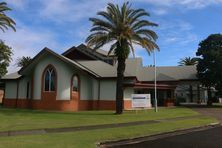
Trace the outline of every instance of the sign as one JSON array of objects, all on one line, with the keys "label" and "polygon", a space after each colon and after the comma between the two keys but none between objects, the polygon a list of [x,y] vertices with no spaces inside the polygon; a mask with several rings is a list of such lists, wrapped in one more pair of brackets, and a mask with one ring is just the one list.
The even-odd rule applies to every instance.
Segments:
[{"label": "sign", "polygon": [[150,108],[151,106],[151,99],[150,94],[132,94],[132,108]]}]

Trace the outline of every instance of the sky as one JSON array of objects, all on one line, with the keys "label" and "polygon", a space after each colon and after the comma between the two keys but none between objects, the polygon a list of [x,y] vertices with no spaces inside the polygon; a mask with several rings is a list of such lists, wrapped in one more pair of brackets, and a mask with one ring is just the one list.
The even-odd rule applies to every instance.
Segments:
[{"label": "sky", "polygon": [[[77,46],[85,41],[92,24],[89,20],[90,17],[96,17],[96,12],[106,9],[107,3],[111,2],[117,4],[122,4],[125,0],[49,0],[6,0],[6,1],[12,10],[6,14],[16,21],[16,32],[9,30],[4,33],[0,31],[0,39],[2,40],[13,49],[12,61],[8,69],[9,73],[18,70],[15,64],[17,58],[24,56],[29,56],[33,57],[45,47],[47,47],[60,54],[73,46]],[[150,16],[145,18],[156,23],[160,26],[148,28],[153,30],[157,33],[158,37],[157,43],[160,48],[160,51],[156,52],[156,64],[159,66],[173,66],[178,65],[178,61],[182,58],[189,56],[194,57],[200,41],[205,39],[208,35],[222,32],[222,0],[129,0],[133,8],[142,8],[149,12]],[[136,53],[136,57],[142,57],[144,66],[153,64],[153,56],[147,54],[145,50],[138,46],[135,46]],[[101,49],[108,50],[108,45]]]}]

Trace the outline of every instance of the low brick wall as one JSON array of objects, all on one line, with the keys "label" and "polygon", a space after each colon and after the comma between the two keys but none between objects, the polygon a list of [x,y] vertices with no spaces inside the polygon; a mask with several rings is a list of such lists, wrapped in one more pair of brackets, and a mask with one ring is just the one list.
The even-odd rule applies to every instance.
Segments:
[{"label": "low brick wall", "polygon": [[[22,99],[23,98],[17,99],[13,99],[8,98],[4,99],[4,104],[2,104],[6,107],[28,108],[33,109],[47,110],[64,111],[71,111],[90,110],[115,110],[115,101],[101,100],[100,101],[96,100],[78,100],[80,101],[72,100],[62,100],[44,99],[40,100]],[[124,109],[131,109],[131,100],[125,100],[124,103]]]},{"label": "low brick wall", "polygon": [[2,103],[4,95],[4,91],[2,90],[0,90],[0,105]]}]

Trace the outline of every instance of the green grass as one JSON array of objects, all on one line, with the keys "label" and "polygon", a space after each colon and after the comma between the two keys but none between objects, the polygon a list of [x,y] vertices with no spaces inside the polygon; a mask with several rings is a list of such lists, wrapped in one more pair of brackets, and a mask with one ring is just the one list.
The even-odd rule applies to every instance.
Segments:
[{"label": "green grass", "polygon": [[139,121],[150,120],[170,118],[186,116],[191,116],[199,114],[187,108],[161,108],[157,114],[152,110],[142,111],[138,111],[138,114],[134,111],[127,111],[122,115],[114,115],[112,111],[94,111],[72,112],[48,112],[31,110],[19,109],[14,109],[0,108],[0,131],[12,130],[33,129],[47,128],[66,127],[70,127],[88,125],[108,124],[113,123],[119,123],[135,121]]},{"label": "green grass", "polygon": [[[164,132],[173,131],[177,129],[184,129],[197,126],[205,125],[216,121],[215,119],[207,117],[200,117],[193,119],[185,119],[177,121],[169,121],[153,124],[144,125],[138,126],[134,126],[118,128],[105,129],[88,131],[77,132],[63,133],[57,134],[35,135],[26,136],[6,137],[0,137],[0,148],[10,148],[14,147],[19,148],[50,148],[48,147],[58,148],[62,147],[67,148],[91,148],[96,147],[96,143],[100,141],[113,140],[121,139],[126,138],[131,138],[135,137],[155,134]],[[186,112],[186,109],[177,109],[180,111]],[[166,110],[163,110],[159,113],[166,112],[170,112]],[[176,109],[168,109],[172,111]],[[124,116],[129,116],[128,114]]]}]

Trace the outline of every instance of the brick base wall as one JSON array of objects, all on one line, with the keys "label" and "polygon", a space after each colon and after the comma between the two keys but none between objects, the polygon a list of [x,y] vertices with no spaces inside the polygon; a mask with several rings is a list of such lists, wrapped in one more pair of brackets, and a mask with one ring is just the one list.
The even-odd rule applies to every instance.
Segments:
[{"label": "brick base wall", "polygon": [[[80,100],[78,101],[78,105],[76,105],[77,101],[75,100],[55,100],[47,99],[39,100],[21,99],[4,99],[4,101],[3,105],[6,107],[28,108],[33,109],[48,110],[67,111],[72,111],[91,110],[115,110],[115,101],[101,100],[100,101],[96,100]],[[131,100],[125,100],[124,103],[124,109],[131,109]]]},{"label": "brick base wall", "polygon": [[0,103],[2,103],[4,95],[4,91],[2,90],[0,90]]}]

